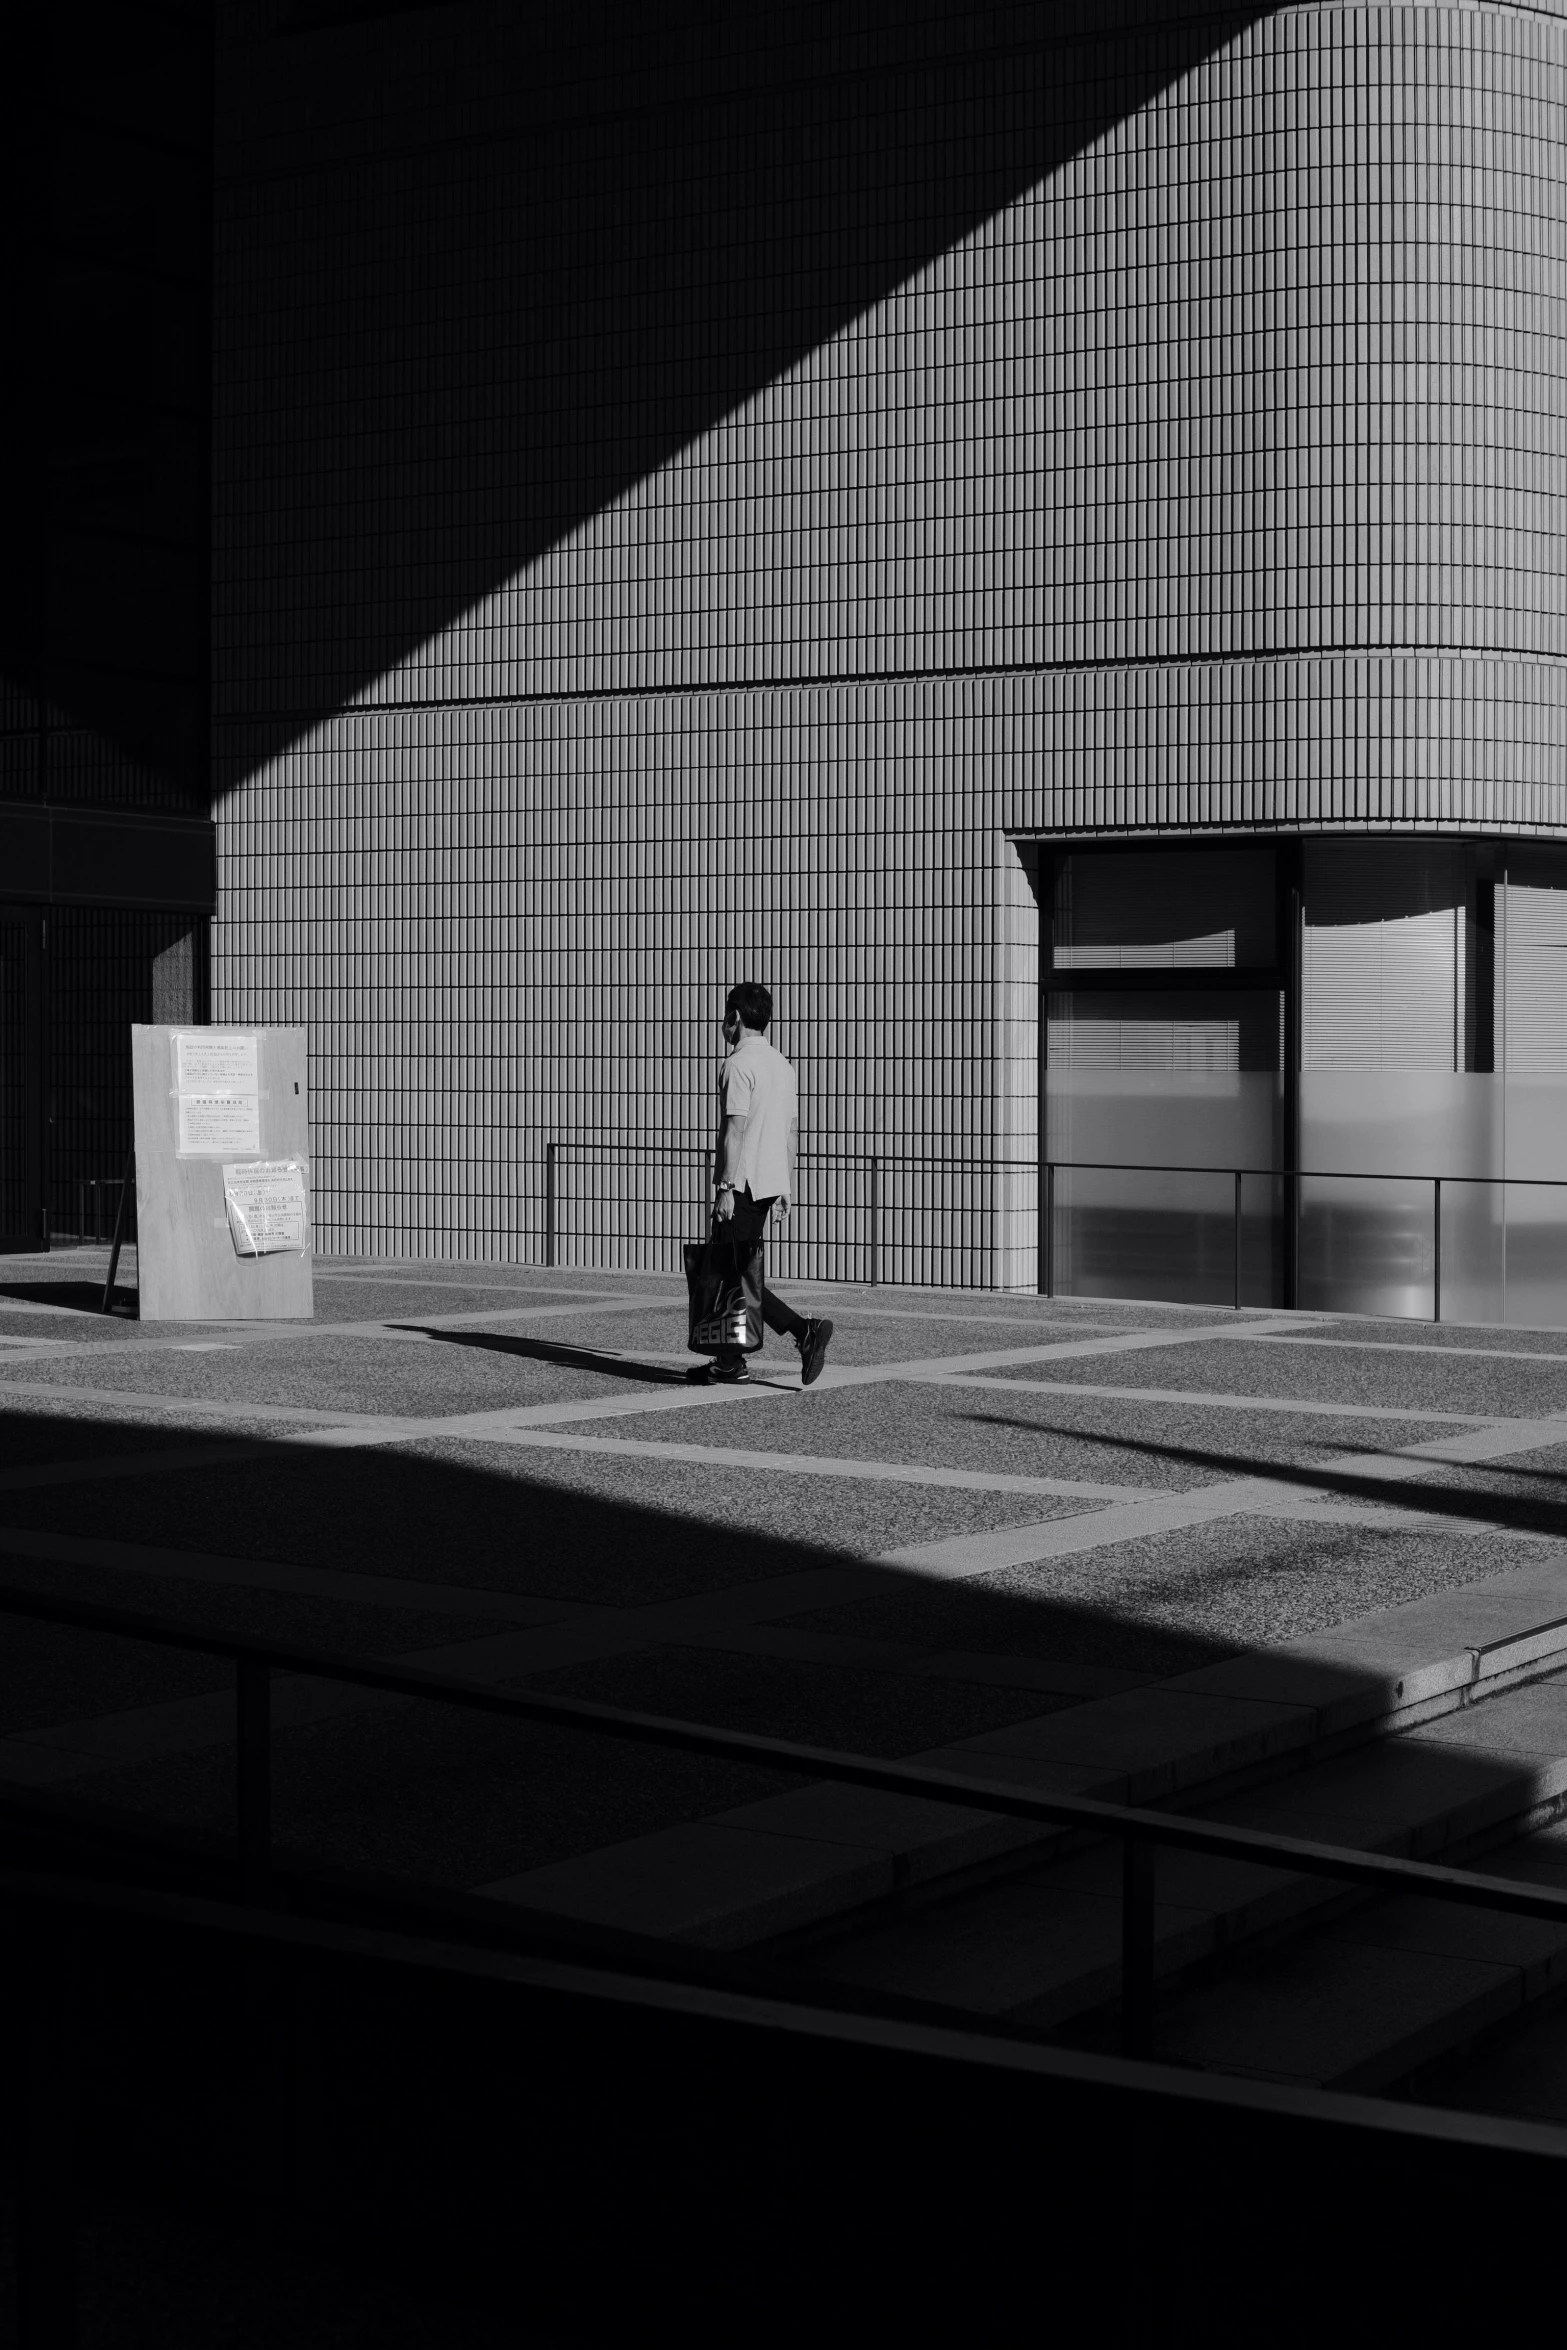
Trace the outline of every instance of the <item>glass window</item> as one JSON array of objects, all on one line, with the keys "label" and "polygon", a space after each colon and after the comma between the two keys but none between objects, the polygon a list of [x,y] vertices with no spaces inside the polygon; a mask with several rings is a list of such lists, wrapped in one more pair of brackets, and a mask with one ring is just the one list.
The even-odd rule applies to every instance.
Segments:
[{"label": "glass window", "polygon": [[1306,1069],[1360,1068],[1450,1071],[1464,1066],[1464,989],[1467,874],[1464,851],[1441,844],[1311,843],[1305,859],[1302,1063]]},{"label": "glass window", "polygon": [[1499,912],[1503,971],[1501,1061],[1508,1075],[1567,1078],[1567,872],[1560,859],[1524,858],[1508,856]]},{"label": "glass window", "polygon": [[1280,1296],[1289,1258],[1300,1304],[1334,1310],[1567,1327],[1567,846],[1342,838],[1303,844],[1297,1179],[1284,1183],[1283,997],[1274,987],[1205,981],[1203,973],[1269,971],[1286,958],[1275,934],[1273,850],[1072,851],[1057,860],[1053,905],[1055,983],[1045,976],[1046,1154],[1051,1165],[1048,1239],[1055,1287],[1083,1294],[1262,1302]]},{"label": "glass window", "polygon": [[1057,969],[1090,968],[1138,969],[1267,968],[1275,963],[1274,857],[1272,850],[1168,850],[1069,854],[1058,863],[1054,905],[1054,959]]},{"label": "glass window", "polygon": [[1146,992],[1052,991],[1047,1000],[1047,1153],[1054,1164],[1051,1231],[1053,1286],[1063,1294],[1267,1303],[1278,1295],[1276,1168],[1281,1120],[1281,998],[1277,990],[1222,994],[1174,988]]},{"label": "glass window", "polygon": [[1555,1326],[1567,1321],[1567,856],[1558,850],[1485,843],[1310,843],[1305,860],[1298,1262],[1300,1302],[1334,1309],[1428,1316]]}]

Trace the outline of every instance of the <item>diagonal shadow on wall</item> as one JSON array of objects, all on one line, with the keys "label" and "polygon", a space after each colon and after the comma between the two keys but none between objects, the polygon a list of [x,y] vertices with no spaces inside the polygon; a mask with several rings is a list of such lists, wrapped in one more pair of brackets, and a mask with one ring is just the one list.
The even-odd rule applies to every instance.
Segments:
[{"label": "diagonal shadow on wall", "polygon": [[218,250],[221,636],[246,654],[219,702],[239,765],[251,768],[347,701],[715,424],[1271,9],[1196,10],[1172,0],[961,13],[904,0],[746,17],[679,0],[559,16],[474,5],[383,16],[307,5],[248,39],[234,5],[220,56]]}]

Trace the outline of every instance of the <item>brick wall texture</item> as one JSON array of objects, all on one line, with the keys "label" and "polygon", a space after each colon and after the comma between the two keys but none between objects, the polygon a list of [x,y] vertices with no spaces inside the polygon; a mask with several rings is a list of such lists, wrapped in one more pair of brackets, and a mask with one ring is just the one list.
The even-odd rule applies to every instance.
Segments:
[{"label": "brick wall texture", "polygon": [[1020,839],[1073,832],[1494,831],[1567,839],[1566,9],[1400,4],[1226,10],[842,5],[784,11],[583,8],[569,41],[535,42],[499,0],[336,29],[235,1],[220,58],[215,726],[222,857],[213,1016],[310,1026],[321,1241],[328,1247],[535,1261],[544,1253],[548,1143],[554,1139],[557,1251],[660,1264],[693,1214],[724,986],[765,977],[802,1084],[808,1213],[780,1268],[926,1280],[1032,1281],[1038,920]]}]

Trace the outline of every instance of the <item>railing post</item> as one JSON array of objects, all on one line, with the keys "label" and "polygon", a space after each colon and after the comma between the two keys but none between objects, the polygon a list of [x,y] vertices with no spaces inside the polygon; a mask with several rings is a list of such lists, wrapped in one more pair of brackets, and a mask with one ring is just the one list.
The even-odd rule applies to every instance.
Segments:
[{"label": "railing post", "polygon": [[869,1158],[869,1286],[879,1285],[880,1270],[879,1226],[880,1222],[880,1159],[875,1153]]},{"label": "railing post", "polygon": [[1047,1158],[1044,1164],[1042,1231],[1039,1236],[1040,1266],[1040,1287],[1043,1295],[1050,1299],[1054,1294],[1054,1217],[1055,1167]]},{"label": "railing post", "polygon": [[553,1139],[546,1143],[545,1188],[545,1266],[552,1269],[556,1263],[556,1160],[557,1144]]},{"label": "railing post", "polygon": [[1233,1308],[1238,1311],[1241,1303],[1242,1268],[1242,1191],[1243,1175],[1241,1170],[1235,1170],[1234,1176],[1233,1284]]},{"label": "railing post", "polygon": [[1441,1177],[1434,1177],[1434,1218],[1433,1295],[1433,1321],[1438,1324],[1441,1319]]},{"label": "railing post", "polygon": [[263,1901],[270,1875],[271,1839],[270,1668],[258,1659],[242,1656],[236,1660],[236,1811],[238,1862],[242,1893],[248,1901]]},{"label": "railing post", "polygon": [[1154,1974],[1154,1911],[1156,1847],[1148,1838],[1127,1834],[1123,1845],[1121,1996],[1121,2053],[1130,2056],[1145,2056],[1151,2047]]}]

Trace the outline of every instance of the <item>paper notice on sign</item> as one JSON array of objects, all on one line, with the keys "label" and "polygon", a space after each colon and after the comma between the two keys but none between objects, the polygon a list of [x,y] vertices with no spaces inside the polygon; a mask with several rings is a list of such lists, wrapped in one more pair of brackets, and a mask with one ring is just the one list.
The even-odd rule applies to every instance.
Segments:
[{"label": "paper notice on sign", "polygon": [[181,1098],[250,1097],[259,1096],[258,1037],[254,1034],[243,1035],[198,1032],[177,1034],[177,1092]]},{"label": "paper notice on sign", "polygon": [[308,1236],[308,1168],[302,1159],[227,1165],[222,1168],[227,1219],[237,1257],[251,1258],[280,1253],[303,1254]]},{"label": "paper notice on sign", "polygon": [[258,1151],[261,1147],[258,1096],[181,1096],[178,1103],[178,1149],[181,1154]]},{"label": "paper notice on sign", "polygon": [[258,1036],[253,1033],[237,1035],[202,1031],[175,1034],[178,1154],[219,1156],[261,1152]]}]

